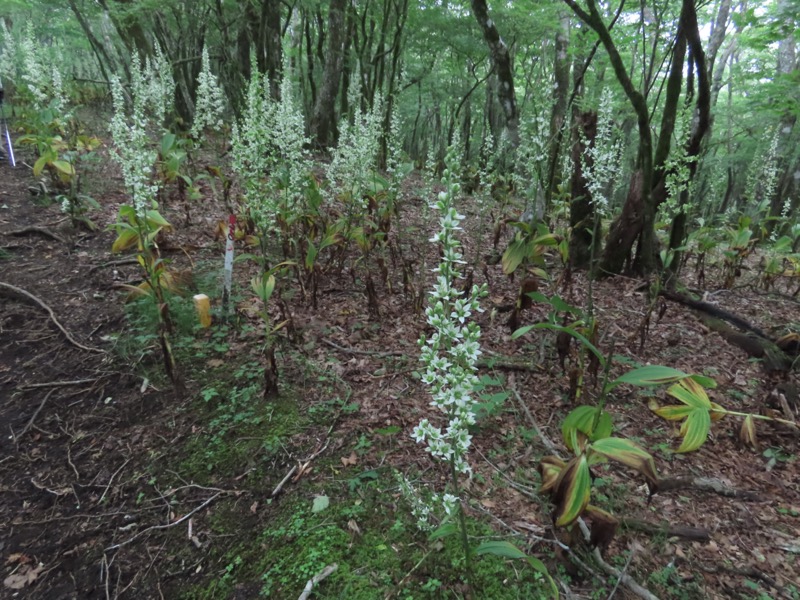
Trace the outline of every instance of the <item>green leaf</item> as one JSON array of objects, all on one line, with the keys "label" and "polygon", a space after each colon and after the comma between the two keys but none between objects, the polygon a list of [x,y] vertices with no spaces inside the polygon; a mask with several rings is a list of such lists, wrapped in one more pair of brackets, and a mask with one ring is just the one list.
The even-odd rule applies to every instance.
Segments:
[{"label": "green leaf", "polygon": [[121,231],[117,238],[112,245],[112,253],[120,252],[129,248],[136,244],[139,238],[139,235],[137,230],[133,228],[127,228],[129,226],[125,226],[126,228]]},{"label": "green leaf", "polygon": [[330,501],[328,496],[324,495],[319,495],[314,498],[312,508],[312,513],[318,513],[323,511],[329,507]]},{"label": "green leaf", "polygon": [[703,387],[707,389],[714,389],[717,387],[717,383],[713,378],[697,374],[694,374],[689,377]]},{"label": "green leaf", "polygon": [[711,403],[704,389],[697,382],[692,379],[685,379],[667,389],[667,393],[687,405],[696,408],[707,409],[711,409]]},{"label": "green leaf", "polygon": [[506,276],[512,274],[522,262],[530,253],[530,244],[523,238],[515,238],[508,246],[501,259],[503,272]]},{"label": "green leaf", "polygon": [[630,440],[621,438],[608,437],[594,442],[591,446],[591,450],[611,460],[618,462],[635,470],[642,474],[650,483],[655,484],[658,480],[655,464],[652,456],[646,451]]},{"label": "green leaf", "polygon": [[526,334],[533,329],[534,329],[535,325],[527,325],[529,326],[524,326],[516,330],[512,334],[511,339],[514,340],[519,338]]},{"label": "green leaf", "polygon": [[41,155],[34,164],[33,169],[33,174],[35,177],[39,177],[48,161],[48,157],[45,155]]},{"label": "green leaf", "polygon": [[678,405],[670,405],[661,407],[654,410],[657,415],[667,420],[676,421],[686,418],[695,408],[690,406]]},{"label": "green leaf", "polygon": [[171,228],[170,223],[156,210],[147,210],[146,213],[146,217],[149,224],[158,226],[162,227]]},{"label": "green leaf", "polygon": [[613,424],[610,415],[599,407],[595,407],[583,405],[576,408],[571,411],[564,420],[562,427],[562,436],[567,447],[571,450],[575,450],[572,441],[572,431],[579,431],[592,441],[601,439],[610,436],[613,428]]},{"label": "green leaf", "polygon": [[705,443],[710,429],[710,425],[711,421],[709,411],[701,408],[697,408],[687,417],[686,421],[682,424],[680,432],[684,439],[677,451],[679,453],[684,453],[696,450]]},{"label": "green leaf", "polygon": [[459,532],[458,526],[454,523],[450,522],[446,522],[439,527],[435,530],[429,535],[429,540],[432,541],[454,535]]},{"label": "green leaf", "polygon": [[54,167],[62,173],[71,177],[75,175],[75,170],[72,164],[65,160],[59,159],[53,161],[52,164]]},{"label": "green leaf", "polygon": [[690,376],[679,370],[665,366],[655,365],[651,365],[634,369],[624,374],[613,381],[610,387],[625,383],[640,386],[648,386],[659,385],[681,380]]},{"label": "green leaf", "polygon": [[477,556],[488,554],[510,559],[516,559],[527,558],[527,555],[514,545],[507,541],[488,541],[480,544],[474,551]]},{"label": "green leaf", "polygon": [[557,500],[555,514],[555,520],[556,526],[562,527],[573,523],[581,514],[589,502],[591,489],[591,477],[586,455],[582,454],[571,461],[561,472],[554,496]]}]

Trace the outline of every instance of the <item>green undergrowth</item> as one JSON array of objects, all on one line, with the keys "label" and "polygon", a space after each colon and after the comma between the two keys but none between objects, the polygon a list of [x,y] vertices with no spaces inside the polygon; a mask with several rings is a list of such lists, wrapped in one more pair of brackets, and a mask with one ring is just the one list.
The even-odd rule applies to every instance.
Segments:
[{"label": "green undergrowth", "polygon": [[[463,554],[455,537],[432,541],[417,529],[407,507],[399,497],[391,472],[382,468],[365,478],[358,470],[324,485],[312,481],[296,486],[284,497],[266,509],[258,527],[251,527],[244,536],[232,501],[224,511],[216,508],[211,519],[212,536],[221,539],[234,533],[237,540],[226,546],[216,544],[210,551],[209,561],[213,575],[181,593],[181,600],[208,600],[234,597],[236,590],[247,589],[264,598],[297,598],[307,582],[329,565],[337,565],[337,569],[314,589],[313,598],[338,598],[352,600],[369,600],[388,596],[408,600],[416,598],[464,598],[467,590],[463,580]],[[472,576],[474,597],[498,599],[547,598],[545,584],[520,563],[512,564],[498,557],[486,556],[474,562]],[[485,539],[494,534],[489,527],[479,521],[469,521],[472,540]],[[324,496],[329,503],[322,510],[314,499]]]}]

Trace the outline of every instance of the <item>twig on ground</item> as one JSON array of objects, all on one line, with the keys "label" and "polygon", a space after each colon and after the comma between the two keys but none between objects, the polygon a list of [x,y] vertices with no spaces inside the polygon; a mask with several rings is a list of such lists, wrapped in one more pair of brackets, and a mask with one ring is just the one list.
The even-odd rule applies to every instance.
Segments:
[{"label": "twig on ground", "polygon": [[[593,557],[602,570],[612,577],[616,578],[632,592],[645,600],[658,600],[660,599],[638,583],[629,575],[625,572],[617,569],[605,562],[601,554],[600,549],[596,547],[592,552]],[[590,533],[586,524],[582,518],[578,518],[577,522],[586,540],[590,540]]]},{"label": "twig on ground", "polygon": [[146,533],[151,531],[168,529],[178,525],[190,518],[195,514],[206,507],[222,494],[222,492],[218,492],[209,498],[200,505],[182,517],[170,523],[161,525],[155,525],[147,528],[139,532],[130,538],[117,544],[112,545],[105,549],[105,552],[120,548],[131,543]]},{"label": "twig on ground", "polygon": [[97,377],[93,379],[86,379],[66,381],[58,381],[39,383],[26,384],[18,387],[19,390],[25,390],[41,388],[58,387],[62,387],[80,385],[87,383],[92,383],[97,381]]},{"label": "twig on ground", "polygon": [[[635,547],[631,545],[629,554],[624,566],[621,571],[621,575],[626,574],[635,552]],[[622,580],[620,576],[617,580],[613,588],[609,594],[608,600],[611,600],[615,594]]]},{"label": "twig on ground", "polygon": [[314,587],[320,583],[338,569],[338,564],[334,563],[325,567],[322,571],[315,575],[312,579],[308,581],[303,591],[297,600],[307,600],[312,592]]},{"label": "twig on ground", "polygon": [[55,391],[54,389],[51,389],[45,396],[39,406],[35,411],[31,417],[27,424],[19,434],[15,436],[15,441],[19,440],[26,433],[30,430],[39,414],[50,397]]},{"label": "twig on ground", "polygon": [[57,319],[52,309],[40,299],[26,290],[4,282],[0,282],[0,295],[14,296],[34,303],[46,311],[53,322],[64,335],[70,343],[79,348],[90,352],[105,353],[105,351],[101,349],[86,346],[74,339],[71,335],[61,324]]},{"label": "twig on ground", "polygon": [[294,465],[290,471],[286,474],[279,484],[275,487],[270,496],[273,498],[279,494],[286,483],[294,474],[297,471],[298,467],[297,465]]},{"label": "twig on ground", "polygon": [[122,259],[110,261],[91,267],[88,272],[90,274],[97,270],[108,267],[113,266],[120,266],[138,264],[138,259],[135,257],[131,257]]},{"label": "twig on ground", "polygon": [[370,351],[344,347],[324,338],[320,338],[322,342],[340,351],[353,354],[371,356],[379,357],[402,356],[407,356],[407,353],[399,351],[384,352]]},{"label": "twig on ground", "polygon": [[114,479],[119,472],[129,463],[131,459],[129,458],[113,473],[103,493],[97,503],[101,505]]}]

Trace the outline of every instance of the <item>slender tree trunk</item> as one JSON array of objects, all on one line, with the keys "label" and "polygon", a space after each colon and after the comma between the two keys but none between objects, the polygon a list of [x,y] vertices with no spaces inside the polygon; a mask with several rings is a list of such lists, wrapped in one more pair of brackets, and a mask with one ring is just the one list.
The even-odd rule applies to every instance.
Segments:
[{"label": "slender tree trunk", "polygon": [[346,0],[332,0],[329,8],[328,23],[328,48],[322,80],[311,121],[311,133],[319,148],[329,148],[335,141],[337,136],[336,115],[335,107],[341,77],[344,58],[345,26],[347,4]]},{"label": "slender tree trunk", "polygon": [[508,47],[501,37],[493,20],[489,18],[486,0],[472,0],[471,4],[473,13],[482,31],[484,39],[489,47],[497,78],[497,95],[505,117],[505,123],[511,147],[516,148],[519,143],[519,118],[516,103],[511,59]]},{"label": "slender tree trunk", "polygon": [[570,19],[566,11],[560,15],[560,26],[556,36],[555,47],[554,70],[555,87],[553,96],[553,107],[550,124],[550,144],[547,171],[546,175],[548,179],[545,186],[545,205],[549,206],[552,197],[560,183],[558,170],[567,106],[570,69],[570,60],[568,54]]}]

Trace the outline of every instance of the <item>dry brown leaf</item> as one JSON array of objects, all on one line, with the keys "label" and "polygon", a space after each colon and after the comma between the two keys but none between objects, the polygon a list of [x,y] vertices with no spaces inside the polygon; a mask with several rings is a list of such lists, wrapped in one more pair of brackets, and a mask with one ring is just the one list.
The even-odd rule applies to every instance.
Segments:
[{"label": "dry brown leaf", "polygon": [[258,500],[257,502],[256,500],[250,507],[250,511],[252,514],[256,514],[259,504]]},{"label": "dry brown leaf", "polygon": [[207,361],[207,366],[212,368],[216,368],[221,367],[225,365],[225,361],[221,359],[215,358]]},{"label": "dry brown leaf", "polygon": [[43,569],[43,565],[38,565],[34,567],[27,565],[22,565],[18,571],[10,575],[4,579],[4,586],[11,589],[18,590],[22,589],[36,580],[39,574]]},{"label": "dry brown leaf", "polygon": [[354,450],[349,457],[341,457],[341,461],[344,467],[356,465],[358,461],[358,458]]}]

